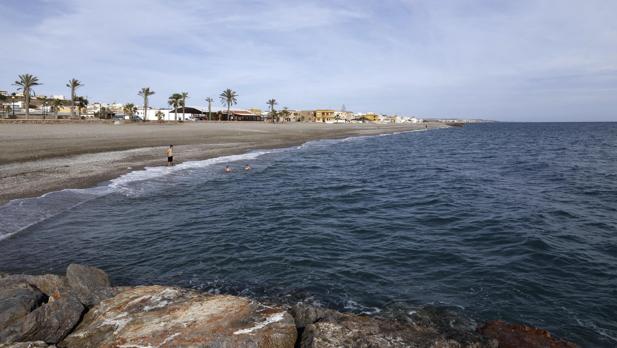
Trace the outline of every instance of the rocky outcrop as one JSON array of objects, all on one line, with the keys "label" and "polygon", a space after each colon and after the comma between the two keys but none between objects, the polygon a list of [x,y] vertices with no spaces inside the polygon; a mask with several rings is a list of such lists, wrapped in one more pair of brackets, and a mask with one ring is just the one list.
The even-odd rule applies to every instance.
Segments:
[{"label": "rocky outcrop", "polygon": [[521,347],[536,348],[573,348],[577,347],[575,344],[554,338],[548,331],[524,325],[508,323],[500,320],[488,322],[479,329],[479,332],[488,337],[496,339],[499,343],[499,348],[517,348]]},{"label": "rocky outcrop", "polygon": [[54,296],[59,296],[60,293],[67,291],[68,285],[65,278],[60,276],[51,274],[41,275],[0,275],[0,288],[5,284],[12,284],[18,282],[24,282],[36,288],[49,297],[53,299]]},{"label": "rocky outcrop", "polygon": [[478,329],[475,321],[446,308],[434,307],[421,308],[410,318],[406,315],[396,320],[342,313],[329,309],[305,305],[301,303],[291,306],[265,305],[246,298],[226,295],[209,295],[186,289],[165,286],[111,287],[108,276],[101,269],[78,265],[69,265],[66,276],[48,275],[33,276],[0,274],[0,348],[149,347],[286,347],[320,348],[339,347],[407,347],[464,348],[529,347],[572,348],[576,345],[552,337],[547,331],[526,326],[498,321],[489,322]]},{"label": "rocky outcrop", "polygon": [[452,326],[442,327],[432,322],[437,318],[431,318],[430,314],[425,314],[424,322],[405,322],[341,313],[325,309],[301,305],[296,305],[291,309],[302,332],[301,347],[306,348],[361,347],[390,347],[394,348],[403,347],[454,347],[459,348],[463,347],[478,348],[484,347],[497,348],[497,342],[486,338],[472,331]]},{"label": "rocky outcrop", "polygon": [[129,346],[181,347],[198,346],[229,347],[293,347],[296,340],[296,330],[292,316],[281,308],[264,306],[245,298],[221,295],[209,296],[185,289],[158,286],[138,287],[123,291],[114,297],[103,301],[87,313],[76,330],[61,343],[59,347],[106,347]]},{"label": "rocky outcrop", "polygon": [[103,271],[97,268],[75,264],[72,264],[68,266],[66,274],[67,281],[70,287],[74,292],[81,303],[88,307],[91,307],[97,304],[102,300],[111,297],[113,294],[110,281],[108,275]]},{"label": "rocky outcrop", "polygon": [[0,276],[0,303],[14,302],[21,297],[13,297],[5,291],[18,285],[37,295],[35,305],[24,306],[17,316],[13,310],[6,313],[13,313],[10,325],[0,320],[0,342],[10,342],[43,341],[50,344],[55,344],[65,337],[78,324],[85,309],[66,278],[56,275],[5,275]]},{"label": "rocky outcrop", "polygon": [[84,306],[79,301],[73,294],[68,293],[38,308],[27,315],[23,320],[20,341],[44,341],[48,343],[57,343],[71,332],[74,327],[78,324],[82,314],[85,310]]},{"label": "rocky outcrop", "polygon": [[17,340],[21,337],[21,329],[24,318],[36,308],[46,301],[46,296],[36,288],[25,282],[5,283],[0,283],[0,342],[11,342]]}]

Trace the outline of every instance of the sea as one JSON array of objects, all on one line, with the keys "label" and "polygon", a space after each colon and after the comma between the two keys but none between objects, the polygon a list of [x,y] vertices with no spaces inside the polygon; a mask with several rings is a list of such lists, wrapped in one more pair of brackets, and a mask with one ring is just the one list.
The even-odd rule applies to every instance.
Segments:
[{"label": "sea", "polygon": [[[91,264],[106,270],[116,285],[171,284],[214,293],[229,293],[257,298],[302,301],[350,312],[385,317],[412,313],[425,305],[459,310],[478,322],[499,319],[541,327],[585,347],[617,347],[617,123],[487,123],[386,135],[314,141],[290,148],[253,151],[249,153],[135,171],[92,188],[64,190],[29,199],[14,200],[0,207],[0,272],[63,273],[69,263]],[[234,172],[224,173],[227,164]]]}]

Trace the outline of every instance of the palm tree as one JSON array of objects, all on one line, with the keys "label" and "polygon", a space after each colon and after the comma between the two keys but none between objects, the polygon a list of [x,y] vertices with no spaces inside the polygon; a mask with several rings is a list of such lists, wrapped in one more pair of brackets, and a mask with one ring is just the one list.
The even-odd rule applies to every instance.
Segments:
[{"label": "palm tree", "polygon": [[208,120],[211,121],[211,104],[214,100],[210,97],[208,97],[205,99],[208,103]]},{"label": "palm tree", "polygon": [[289,117],[291,114],[291,113],[287,107],[284,107],[280,114],[281,114],[283,118],[283,122],[286,122]]},{"label": "palm tree", "polygon": [[53,109],[55,114],[55,118],[58,119],[58,114],[59,110],[63,103],[62,104],[62,100],[58,99],[54,99],[52,102],[52,109]]},{"label": "palm tree", "polygon": [[144,122],[145,122],[147,117],[148,101],[149,96],[153,95],[156,93],[153,91],[148,87],[143,87],[138,93],[138,95],[143,97],[144,113],[143,123]]},{"label": "palm tree", "polygon": [[230,119],[230,109],[231,105],[233,105],[237,104],[237,98],[238,96],[236,92],[230,89],[225,89],[220,95],[220,99],[223,105],[227,105],[227,117],[229,121]]},{"label": "palm tree", "polygon": [[156,117],[158,121],[162,121],[162,119],[163,119],[165,115],[164,114],[161,110],[158,110],[155,115],[155,117]]},{"label": "palm tree", "polygon": [[40,85],[38,77],[34,76],[30,74],[23,74],[18,76],[20,80],[15,81],[14,85],[19,86],[17,90],[22,90],[25,100],[26,118],[30,118],[29,117],[30,97],[33,92],[32,88],[35,86]]},{"label": "palm tree", "polygon": [[267,105],[269,105],[270,109],[270,114],[272,118],[272,121],[274,124],[275,120],[275,113],[274,106],[278,104],[276,100],[275,99],[271,99],[267,101]]},{"label": "palm tree", "polygon": [[185,118],[185,112],[186,100],[188,97],[188,92],[181,92],[180,94],[182,99],[181,104],[183,109],[182,114],[182,119],[184,122]]},{"label": "palm tree", "polygon": [[133,120],[133,117],[137,110],[137,107],[132,103],[128,103],[124,105],[123,110],[124,114],[129,116],[130,119]]},{"label": "palm tree", "polygon": [[76,98],[77,103],[78,117],[79,118],[81,118],[81,112],[82,108],[87,106],[89,103],[88,99],[87,99],[82,96],[80,96]]},{"label": "palm tree", "polygon": [[48,100],[46,96],[42,96],[40,99],[42,100],[41,113],[44,121],[46,118],[46,109],[48,102]]},{"label": "palm tree", "polygon": [[75,102],[77,97],[76,94],[76,90],[83,85],[80,81],[74,78],[73,77],[66,85],[66,87],[70,88],[71,92],[71,117],[75,118]]},{"label": "palm tree", "polygon": [[182,96],[183,95],[179,93],[175,93],[171,95],[168,100],[168,104],[174,108],[174,118],[176,122],[177,120],[177,110],[181,104]]}]

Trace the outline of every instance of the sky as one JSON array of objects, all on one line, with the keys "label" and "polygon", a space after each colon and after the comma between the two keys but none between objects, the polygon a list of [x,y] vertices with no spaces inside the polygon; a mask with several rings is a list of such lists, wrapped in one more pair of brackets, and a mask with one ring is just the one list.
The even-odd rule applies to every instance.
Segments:
[{"label": "sky", "polygon": [[15,91],[13,84],[19,74],[30,73],[38,76],[42,84],[35,89],[37,94],[70,95],[65,83],[76,77],[85,84],[78,92],[91,101],[142,103],[137,91],[146,85],[156,92],[150,101],[153,106],[164,107],[171,93],[187,91],[190,97],[186,105],[204,106],[206,97],[216,98],[227,87],[239,93],[238,106],[266,109],[266,101],[271,98],[292,109],[341,108],[357,112],[376,112],[430,118],[479,118],[503,121],[617,121],[617,0],[348,0],[224,0],[0,0],[0,29],[3,49],[0,55],[0,90]]}]

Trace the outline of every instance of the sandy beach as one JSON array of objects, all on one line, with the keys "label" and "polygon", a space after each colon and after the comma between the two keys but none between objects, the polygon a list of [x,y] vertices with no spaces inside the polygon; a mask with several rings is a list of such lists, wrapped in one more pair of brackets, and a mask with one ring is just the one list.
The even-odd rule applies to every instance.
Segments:
[{"label": "sandy beach", "polygon": [[0,204],[16,198],[34,197],[48,192],[69,188],[81,188],[90,187],[128,172],[148,166],[166,165],[164,150],[170,144],[174,144],[174,152],[177,163],[189,160],[198,160],[246,152],[250,150],[293,146],[312,140],[390,133],[418,129],[442,127],[442,124],[406,124],[390,125],[368,124],[335,124],[301,123],[273,124],[258,122],[232,122],[228,123],[186,123],[182,124],[130,123],[115,125],[108,123],[22,124],[0,123],[0,176]]}]

